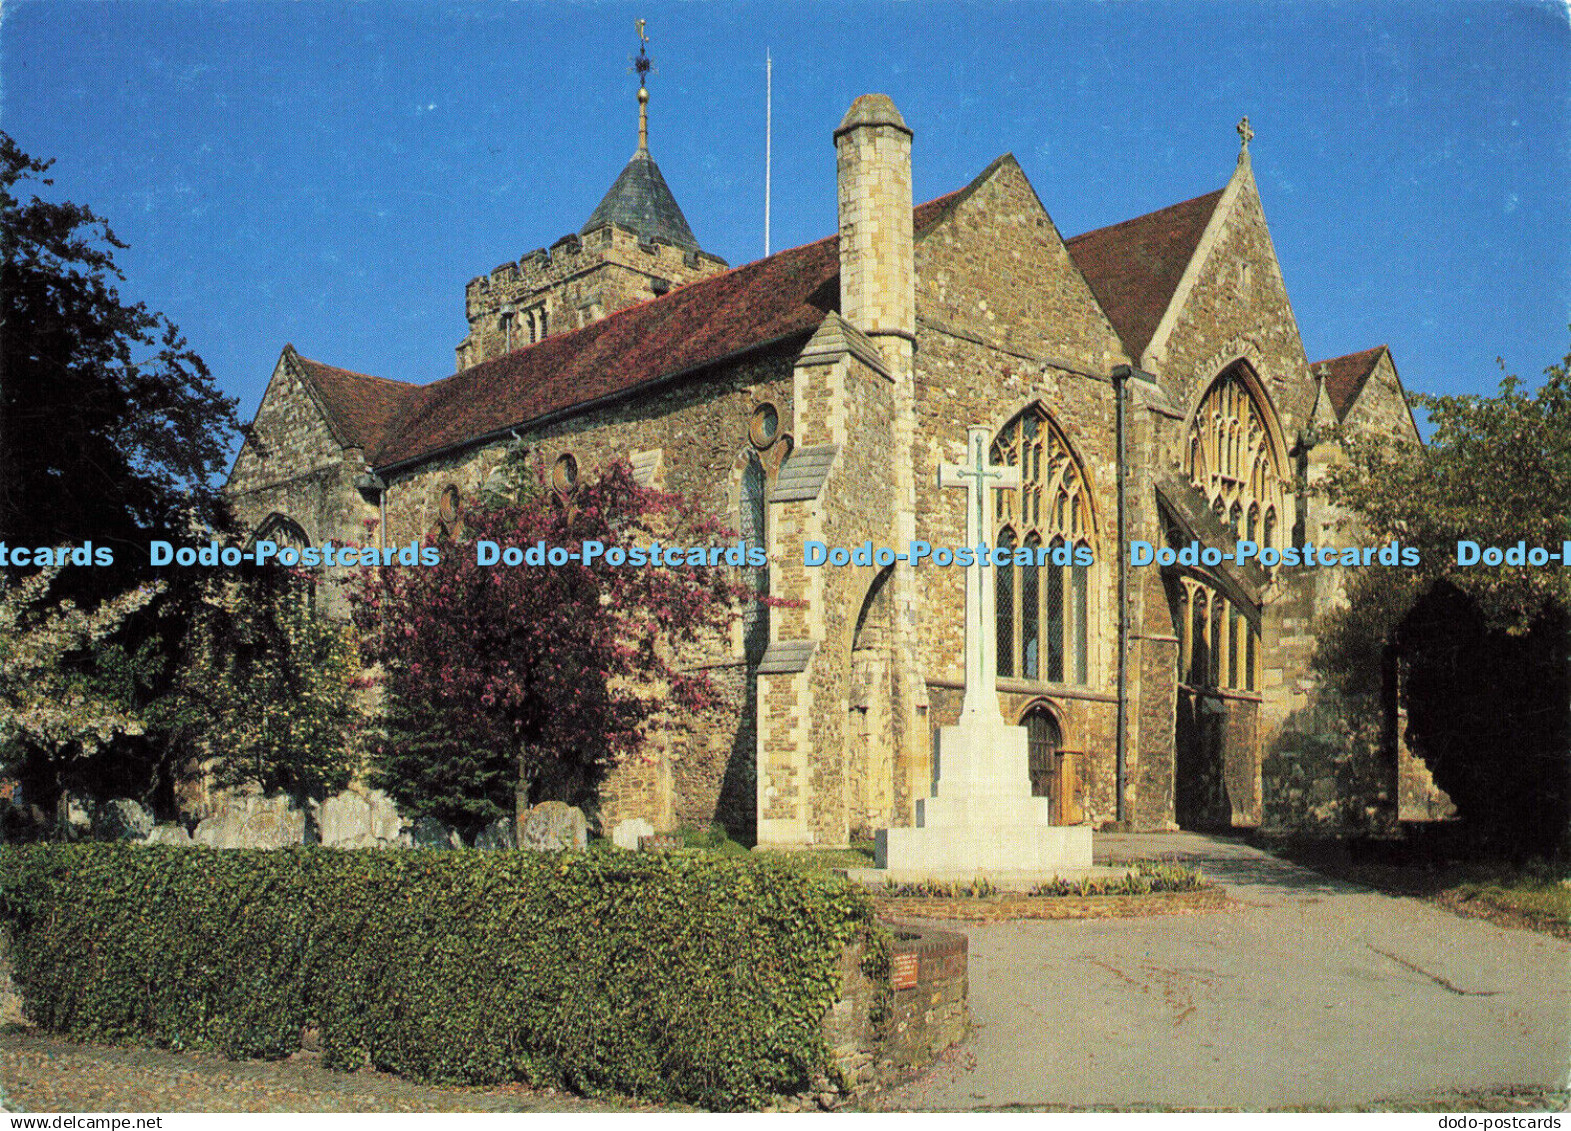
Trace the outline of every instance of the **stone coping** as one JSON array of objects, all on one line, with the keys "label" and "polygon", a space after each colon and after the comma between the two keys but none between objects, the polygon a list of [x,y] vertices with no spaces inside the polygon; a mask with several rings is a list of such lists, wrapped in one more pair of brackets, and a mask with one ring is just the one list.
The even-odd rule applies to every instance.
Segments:
[{"label": "stone coping", "polygon": [[1071,881],[1090,880],[1118,881],[1134,871],[1134,864],[1094,865],[1090,867],[1020,870],[977,868],[962,870],[909,870],[881,869],[870,867],[845,869],[848,879],[874,890],[875,897],[886,883],[921,883],[926,881],[967,883],[984,879],[1003,891],[1025,893],[1038,885],[1059,879]]},{"label": "stone coping", "polygon": [[975,923],[1060,919],[1105,919],[1223,911],[1241,906],[1228,898],[1222,888],[1209,888],[1191,892],[1164,892],[1139,895],[1071,896],[1032,896],[1013,892],[994,897],[873,897],[879,917],[902,930],[914,929],[903,921],[908,918],[929,919]]}]

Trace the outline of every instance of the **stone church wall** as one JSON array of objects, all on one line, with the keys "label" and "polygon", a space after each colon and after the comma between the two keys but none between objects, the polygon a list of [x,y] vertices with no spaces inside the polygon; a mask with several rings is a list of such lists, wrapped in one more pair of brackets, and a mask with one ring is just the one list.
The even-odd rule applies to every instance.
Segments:
[{"label": "stone church wall", "polygon": [[365,522],[376,517],[377,509],[354,488],[355,479],[365,470],[361,451],[342,447],[328,426],[317,403],[302,381],[281,361],[269,385],[253,425],[253,434],[239,453],[226,490],[243,529],[253,532],[275,512],[298,523],[312,543],[364,541],[368,533]]},{"label": "stone church wall", "polygon": [[[935,545],[957,546],[965,543],[964,494],[936,486],[937,466],[963,456],[966,426],[985,425],[996,431],[1029,405],[1040,401],[1080,460],[1095,513],[1097,566],[1091,571],[1087,686],[1000,679],[1000,708],[1012,724],[1034,705],[1044,705],[1059,723],[1065,749],[1083,753],[1087,818],[1096,823],[1113,818],[1116,639],[1116,479],[1111,367],[1124,361],[1123,350],[1064,248],[1056,230],[1012,159],[1005,159],[918,244],[915,467],[917,535]],[[930,728],[950,725],[957,719],[963,694],[964,569],[923,566],[915,572],[919,605],[918,660],[927,677]]]},{"label": "stone church wall", "polygon": [[1343,422],[1347,429],[1361,434],[1378,436],[1395,443],[1413,443],[1419,440],[1411,413],[1408,408],[1395,368],[1388,353],[1383,353]]},{"label": "stone church wall", "polygon": [[[658,488],[687,496],[730,529],[738,527],[737,494],[743,453],[749,449],[748,424],[757,405],[768,400],[778,411],[782,437],[792,429],[791,347],[786,346],[532,430],[520,430],[520,436],[532,449],[531,460],[548,475],[559,456],[573,455],[581,478],[591,477],[614,459],[629,459],[634,452],[660,451]],[[751,691],[739,648],[739,634],[735,640],[716,641],[716,653],[702,661],[715,687],[719,704],[699,718],[669,718],[653,729],[649,761],[632,758],[614,768],[601,789],[599,817],[605,829],[628,817],[646,817],[661,831],[687,824],[705,826],[717,820],[738,833],[751,833],[754,817],[754,738],[747,705]],[[503,445],[437,457],[389,480],[388,541],[397,543],[435,531],[442,492],[451,483],[470,499],[503,456]],[[779,449],[762,453],[765,466],[775,471]]]}]

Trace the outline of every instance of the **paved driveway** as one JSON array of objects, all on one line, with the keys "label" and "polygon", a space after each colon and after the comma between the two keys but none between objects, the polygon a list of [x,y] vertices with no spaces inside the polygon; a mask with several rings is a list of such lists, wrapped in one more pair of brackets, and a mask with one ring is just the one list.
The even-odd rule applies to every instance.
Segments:
[{"label": "paved driveway", "polygon": [[1187,834],[1097,837],[1098,863],[1162,854],[1184,858],[1227,886],[1240,909],[1215,913],[1127,920],[1025,922],[968,927],[973,1038],[928,1075],[891,1095],[879,1106],[961,1108],[1015,1104],[1072,1106],[1273,1108],[1295,1106],[1356,1106],[1507,1086],[1565,1089],[1571,1055],[1571,942],[1456,916],[1415,900],[1392,897],[1326,878],[1236,842]]}]

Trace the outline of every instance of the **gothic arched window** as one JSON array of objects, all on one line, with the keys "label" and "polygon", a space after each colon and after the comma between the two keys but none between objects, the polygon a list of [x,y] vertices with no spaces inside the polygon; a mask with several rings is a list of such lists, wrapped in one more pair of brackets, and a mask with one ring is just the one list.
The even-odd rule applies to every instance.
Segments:
[{"label": "gothic arched window", "polygon": [[[1220,376],[1202,399],[1189,426],[1186,467],[1191,483],[1204,494],[1215,517],[1236,539],[1253,541],[1262,547],[1276,546],[1284,511],[1285,481],[1269,412],[1237,366]],[[1194,578],[1185,578],[1181,606],[1181,675],[1190,686],[1258,690],[1258,629],[1222,593]]]},{"label": "gothic arched window", "polygon": [[[766,505],[767,475],[756,452],[748,452],[743,470],[739,501],[739,533],[742,540],[750,546],[766,546]],[[744,654],[750,662],[757,662],[769,645],[768,607],[763,600],[769,593],[769,575],[767,566],[753,568],[744,567],[747,574],[746,582],[755,596],[748,603],[743,615]]]},{"label": "gothic arched window", "polygon": [[1019,468],[1022,485],[1016,490],[993,491],[998,546],[1030,549],[1030,562],[995,568],[996,622],[999,675],[1037,681],[1088,683],[1088,567],[1071,564],[1076,548],[1092,546],[1094,534],[1092,512],[1084,475],[1065,438],[1040,406],[1031,406],[1002,429],[992,445],[991,461]]},{"label": "gothic arched window", "polygon": [[1260,689],[1258,631],[1242,612],[1218,591],[1192,576],[1183,576],[1180,581],[1176,620],[1179,632],[1179,680],[1193,688],[1223,688],[1253,692]]},{"label": "gothic arched window", "polygon": [[251,547],[260,541],[270,541],[280,548],[287,547],[301,549],[311,546],[311,541],[301,526],[290,517],[274,511],[258,528],[250,543]]},{"label": "gothic arched window", "polygon": [[1262,546],[1274,545],[1284,505],[1284,480],[1267,412],[1236,368],[1220,376],[1202,400],[1189,427],[1186,470],[1192,483],[1205,495],[1218,520],[1233,531],[1236,538],[1255,540]]}]

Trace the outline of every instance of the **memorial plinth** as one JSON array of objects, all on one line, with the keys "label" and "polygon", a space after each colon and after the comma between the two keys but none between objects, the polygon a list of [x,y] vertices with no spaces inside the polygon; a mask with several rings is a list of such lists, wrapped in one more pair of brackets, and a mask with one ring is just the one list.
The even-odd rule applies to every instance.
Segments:
[{"label": "memorial plinth", "polygon": [[[1031,796],[1027,730],[1006,724],[999,711],[990,627],[994,624],[995,592],[978,554],[966,572],[965,697],[958,724],[940,729],[936,756],[938,772],[934,796],[916,801],[915,827],[878,830],[875,842],[875,866],[894,879],[941,879],[1016,874],[1064,875],[1092,868],[1091,828],[1051,824],[1050,799]],[[967,463],[940,467],[939,485],[967,489],[967,542],[979,549],[993,544],[989,490],[1019,486],[1016,469],[988,464],[989,431],[974,427],[968,433]]]}]

